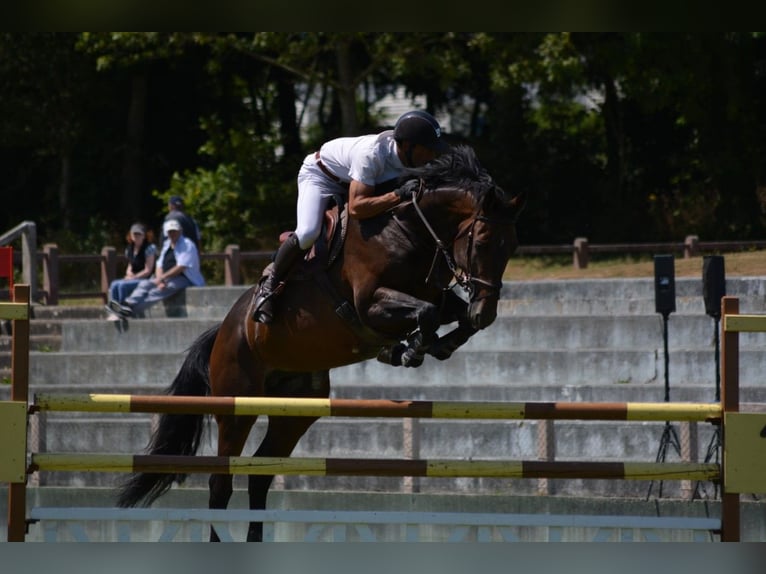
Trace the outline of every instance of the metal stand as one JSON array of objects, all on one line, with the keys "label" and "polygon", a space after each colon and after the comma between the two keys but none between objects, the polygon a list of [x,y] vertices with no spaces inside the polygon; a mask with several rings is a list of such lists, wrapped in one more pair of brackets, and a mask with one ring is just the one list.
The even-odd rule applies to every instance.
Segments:
[{"label": "metal stand", "polygon": [[[722,446],[721,433],[721,424],[715,426],[714,432],[708,444],[704,461],[706,463],[714,462],[720,465],[720,450]],[[720,314],[713,315],[715,330],[714,329],[716,382],[715,389],[715,402],[720,402],[721,398],[720,393],[720,335],[719,330]],[[693,500],[698,498],[707,497],[707,492],[702,481],[697,481],[692,497]],[[719,485],[716,481],[714,484],[713,499],[719,498]]]},{"label": "metal stand", "polygon": [[[681,458],[681,449],[679,437],[675,427],[670,421],[666,421],[655,462],[666,462],[668,447],[672,446],[676,452],[679,458]],[[668,329],[668,322],[669,312],[663,312],[663,330],[664,352],[665,384],[665,394],[664,398],[665,402],[669,402],[670,398],[669,369]],[[647,495],[647,500],[651,497],[654,481],[650,483]],[[659,481],[658,497],[662,497],[662,493],[663,481]]]}]

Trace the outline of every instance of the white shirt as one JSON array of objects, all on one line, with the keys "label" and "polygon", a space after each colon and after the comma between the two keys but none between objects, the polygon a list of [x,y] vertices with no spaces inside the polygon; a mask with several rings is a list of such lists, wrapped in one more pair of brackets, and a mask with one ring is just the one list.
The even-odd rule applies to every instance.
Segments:
[{"label": "white shirt", "polygon": [[353,179],[371,186],[399,177],[405,169],[396,152],[396,146],[393,136],[393,130],[381,133],[357,137],[344,137],[331,140],[322,145],[320,152],[320,158],[322,162],[332,173],[345,182],[349,182]]},{"label": "white shirt", "polygon": [[[194,243],[183,235],[180,235],[174,248],[174,253],[176,261],[176,265],[180,265],[184,267],[183,273],[194,286],[201,286],[205,285],[205,281],[201,273],[200,266],[200,261],[198,251]],[[165,254],[171,245],[170,240],[166,239],[163,244],[161,253],[157,260],[156,268],[158,276],[162,274],[162,263]]]}]

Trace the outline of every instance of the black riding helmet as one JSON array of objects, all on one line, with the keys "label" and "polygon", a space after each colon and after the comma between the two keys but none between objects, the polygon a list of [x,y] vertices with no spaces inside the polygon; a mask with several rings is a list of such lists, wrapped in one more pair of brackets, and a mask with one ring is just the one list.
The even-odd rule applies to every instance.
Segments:
[{"label": "black riding helmet", "polygon": [[448,149],[448,146],[441,136],[441,129],[436,119],[430,114],[421,110],[415,110],[403,114],[397,121],[394,128],[394,137],[397,142],[406,141],[422,145],[438,153],[442,153]]}]

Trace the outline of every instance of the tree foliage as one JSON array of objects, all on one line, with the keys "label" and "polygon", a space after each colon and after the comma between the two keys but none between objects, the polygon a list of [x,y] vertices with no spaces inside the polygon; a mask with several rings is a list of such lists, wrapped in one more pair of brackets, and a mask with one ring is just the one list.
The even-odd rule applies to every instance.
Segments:
[{"label": "tree foliage", "polygon": [[204,231],[207,248],[218,250],[230,242],[249,248],[265,248],[294,223],[295,179],[302,157],[330,137],[374,132],[387,123],[376,104],[402,87],[409,98],[421,97],[430,111],[446,118],[448,137],[474,145],[487,168],[508,191],[529,191],[530,201],[519,229],[523,243],[565,243],[582,234],[597,242],[675,240],[693,232],[708,239],[762,238],[764,229],[766,135],[766,38],[762,33],[316,33],[148,33],[100,32],[96,33],[0,33],[0,107],[5,113],[0,129],[0,187],[4,201],[0,222],[4,230],[26,219],[37,221],[43,241],[58,241],[67,251],[107,240],[120,244],[127,225],[139,218],[158,228],[169,194],[181,194]]}]

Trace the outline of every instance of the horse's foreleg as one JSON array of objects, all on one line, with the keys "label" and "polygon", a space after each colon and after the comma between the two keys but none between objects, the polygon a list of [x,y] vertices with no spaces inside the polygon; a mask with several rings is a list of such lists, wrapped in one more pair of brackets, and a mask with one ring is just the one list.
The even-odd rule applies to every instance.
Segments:
[{"label": "horse's foreleg", "polygon": [[461,324],[445,335],[440,337],[430,345],[427,353],[439,360],[445,360],[452,356],[455,350],[467,342],[478,330],[467,324]]},{"label": "horse's foreleg", "polygon": [[458,322],[458,326],[451,331],[432,342],[427,353],[439,360],[447,360],[461,346],[467,342],[479,330],[472,326],[468,316],[468,303],[453,289],[445,292],[441,310],[441,324],[446,325],[451,323]]},{"label": "horse's foreleg", "polygon": [[420,365],[430,345],[437,337],[436,332],[440,324],[439,310],[437,306],[404,293],[386,288],[380,288],[374,294],[373,303],[367,308],[366,319],[369,326],[378,331],[391,334],[401,339],[407,337],[407,345],[395,345],[389,349],[381,352],[378,359],[389,364],[415,367]]},{"label": "horse's foreleg", "polygon": [[[317,419],[309,417],[269,417],[268,429],[262,442],[254,455],[256,457],[288,457],[300,439]],[[249,508],[253,509],[262,510],[266,508],[267,494],[275,475],[249,475],[248,480]],[[263,522],[250,522],[246,541],[263,541]]]},{"label": "horse's foreleg", "polygon": [[[258,417],[239,416],[235,417],[227,416],[218,416],[217,420],[218,430],[218,456],[239,456],[243,448],[252,427]],[[229,474],[211,474],[209,481],[209,509],[223,509],[227,507],[233,491],[233,477]],[[221,541],[215,529],[211,526],[210,537],[211,542]]]}]

